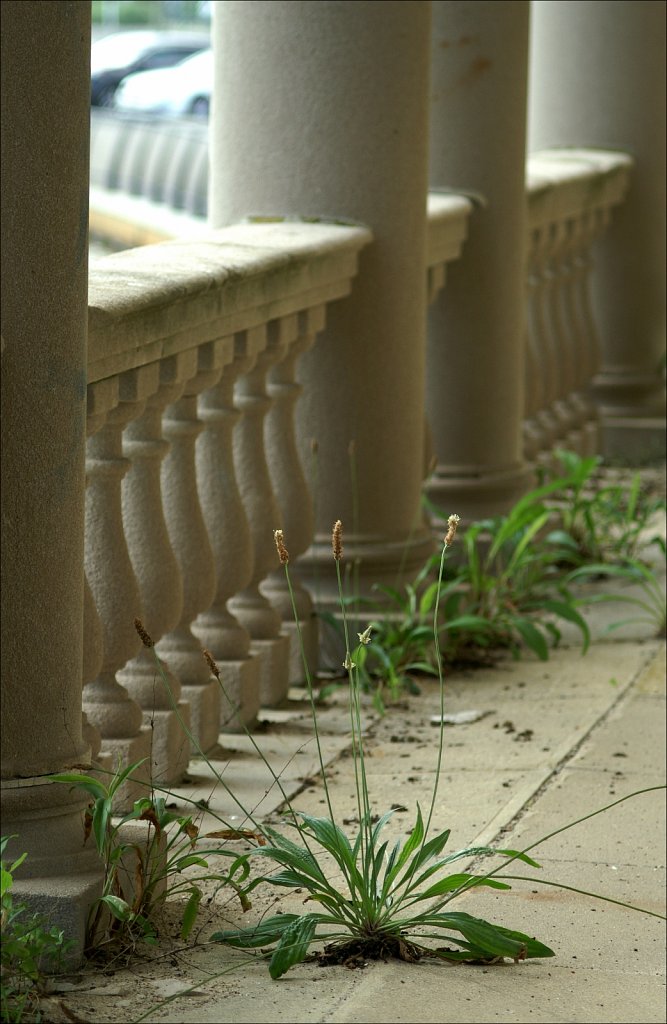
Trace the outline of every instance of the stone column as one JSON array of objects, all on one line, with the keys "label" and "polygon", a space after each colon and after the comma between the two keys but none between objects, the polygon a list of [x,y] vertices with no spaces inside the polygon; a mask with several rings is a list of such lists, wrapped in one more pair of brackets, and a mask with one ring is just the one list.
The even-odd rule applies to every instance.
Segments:
[{"label": "stone column", "polygon": [[43,777],[49,774],[90,764],[90,749],[82,737],[82,688],[84,581],[83,562],[84,542],[88,161],[90,5],[70,2],[8,2],[2,5],[1,113],[2,131],[2,635],[2,834],[19,834],[7,845],[6,858],[29,854],[18,873],[17,895],[51,916],[75,942],[73,960],[81,952],[88,909],[101,890],[101,869],[96,854],[83,845],[83,810],[88,799]]},{"label": "stone column", "polygon": [[[307,460],[311,438],[319,443],[319,476],[314,543],[301,561],[301,574],[310,584],[317,576],[323,605],[337,608],[330,542],[332,523],[340,517],[344,524],[346,561],[361,560],[361,589],[376,581],[394,584],[412,576],[430,554],[432,541],[419,516],[423,441],[424,342],[426,293],[425,255],[430,4],[424,3],[327,2],[230,2],[215,7],[216,80],[212,134],[211,216],[215,227],[258,214],[357,221],[370,226],[375,242],[364,253],[351,296],[327,310],[327,325],[311,350],[301,357],[296,376],[304,391],[295,411],[302,463]],[[358,488],[351,479],[347,449],[356,441]],[[353,531],[353,507],[360,511]]]},{"label": "stone column", "polygon": [[664,455],[664,386],[660,364],[665,351],[665,5],[648,0],[584,2],[533,2],[528,137],[530,151],[556,146],[584,146],[627,151],[635,160],[628,196],[613,216],[605,236],[596,243],[593,297],[602,348],[602,364],[593,384],[602,419],[602,445],[605,455],[642,459]]},{"label": "stone column", "polygon": [[447,286],[431,309],[429,316],[426,405],[438,465],[427,487],[429,499],[440,508],[445,519],[452,511],[472,519],[504,512],[529,486],[530,476],[522,456],[522,422],[524,403],[526,268],[525,117],[527,75],[529,3],[500,0],[433,3],[430,188],[445,188],[478,197],[470,222],[463,258],[449,268]]}]

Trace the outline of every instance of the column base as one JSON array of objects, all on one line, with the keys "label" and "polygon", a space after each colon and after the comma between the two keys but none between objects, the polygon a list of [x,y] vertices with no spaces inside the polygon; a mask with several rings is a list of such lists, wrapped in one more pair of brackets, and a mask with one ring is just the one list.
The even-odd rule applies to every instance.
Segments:
[{"label": "column base", "polygon": [[183,728],[180,718],[190,729],[190,711],[188,703],[180,701],[178,705],[178,716],[174,710],[158,709],[144,712],[143,724],[149,731],[151,737],[150,768],[151,779],[159,784],[170,784],[179,782],[186,772],[190,758],[190,740]]},{"label": "column base", "polygon": [[26,905],[28,915],[37,914],[44,920],[47,927],[54,925],[62,930],[66,940],[70,940],[72,944],[57,963],[40,965],[48,974],[51,969],[57,973],[78,968],[83,961],[90,910],[102,894],[103,884],[101,876],[96,873],[80,874],[15,881],[12,888],[14,906],[22,903]]},{"label": "column base", "polygon": [[224,692],[221,696],[220,709],[220,731],[235,733],[251,728],[256,721],[260,706],[261,659],[253,653],[250,657],[234,661],[222,660],[218,662]]},{"label": "column base", "polygon": [[287,700],[289,684],[289,672],[290,642],[288,636],[280,635],[274,638],[251,640],[251,652],[259,656],[260,662],[260,703],[262,707],[276,707],[282,705]]},{"label": "column base", "polygon": [[[202,750],[206,753],[214,748],[218,741],[222,697],[217,680],[213,680],[205,685],[182,686],[181,691],[183,699],[190,704],[190,720],[191,730]],[[199,753],[193,744],[190,752],[193,756]]]},{"label": "column base", "polygon": [[[118,790],[114,802],[114,813],[130,810],[136,800],[148,794],[150,789],[151,761],[151,741],[150,730],[143,726],[138,734],[130,738],[103,738],[101,753],[103,759],[110,758],[113,773],[127,765],[142,761],[131,776]],[[108,785],[111,780],[109,776],[105,776],[105,784]]]},{"label": "column base", "polygon": [[600,451],[606,459],[641,466],[665,460],[666,452],[665,419],[661,417],[649,418],[621,417],[603,417],[600,423]]},{"label": "column base", "polygon": [[[83,956],[89,911],[103,891],[103,866],[91,837],[84,846],[84,814],[91,797],[86,793],[68,785],[51,781],[48,776],[33,778],[2,780],[2,826],[4,835],[10,836],[3,858],[11,863],[25,852],[27,856],[16,872],[12,889],[15,905],[25,903],[30,914],[37,913],[50,925],[57,925],[73,944],[66,957],[66,967],[79,965]],[[54,964],[52,969],[62,969],[62,965]]]},{"label": "column base", "polygon": [[[343,558],[341,562],[342,585],[345,596],[354,595],[365,600],[359,604],[359,615],[354,614],[354,620],[361,622],[361,629],[365,629],[376,610],[380,611],[387,601],[380,588],[384,586],[400,589],[407,583],[411,583],[436,549],[430,529],[422,523],[421,516],[412,533],[400,540],[385,541],[362,534],[357,535],[343,531]],[[307,588],[318,610],[338,615],[340,611],[340,602],[335,564],[331,546],[331,533],[317,535],[313,544],[291,567],[294,577]]]},{"label": "column base", "polygon": [[[304,685],[306,681],[306,676],[296,623],[283,622],[282,631],[289,640],[288,677],[290,685]],[[299,628],[307,665],[312,679],[317,671],[319,660],[319,621],[317,616],[314,612],[308,619],[299,621]]]},{"label": "column base", "polygon": [[[481,519],[493,517],[507,512],[518,499],[535,485],[532,468],[524,463],[503,469],[473,472],[468,472],[463,468],[439,466],[426,488],[426,493],[433,504],[449,513],[456,513],[467,523]],[[443,510],[443,521],[434,520],[433,526],[439,531],[444,529],[447,516]]]}]

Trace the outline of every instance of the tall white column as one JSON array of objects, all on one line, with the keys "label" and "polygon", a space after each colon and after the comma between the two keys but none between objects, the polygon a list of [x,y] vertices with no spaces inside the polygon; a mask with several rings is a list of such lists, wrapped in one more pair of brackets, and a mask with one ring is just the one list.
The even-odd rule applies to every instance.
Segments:
[{"label": "tall white column", "polygon": [[531,481],[522,455],[522,430],[525,345],[526,261],[525,133],[529,11],[528,1],[433,2],[430,188],[445,188],[479,197],[471,215],[463,258],[448,269],[448,283],[430,310],[427,355],[427,412],[438,462],[427,492],[446,518],[453,511],[472,518],[504,512],[523,492]]},{"label": "tall white column", "polygon": [[1,355],[2,415],[2,714],[2,830],[10,839],[4,860],[28,853],[17,874],[16,898],[36,905],[76,943],[70,959],[81,953],[88,909],[101,890],[102,870],[94,850],[83,846],[83,812],[88,798],[43,778],[49,774],[90,764],[90,747],[82,736],[82,681],[84,601],[84,534],[87,284],[87,243],[90,4],[68,2],[2,3],[1,110],[2,194]]},{"label": "tall white column", "polygon": [[602,419],[602,443],[605,454],[643,459],[664,454],[664,386],[661,369],[665,343],[665,3],[646,0],[591,0],[584,2],[538,0],[532,6],[529,121],[528,138],[530,151],[556,146],[587,146],[628,152],[635,160],[628,196],[614,213],[605,235],[596,243],[593,299],[602,350],[602,364],[593,384]]},{"label": "tall white column", "polygon": [[[363,590],[375,581],[393,583],[412,575],[431,551],[431,539],[420,518],[423,438],[424,344],[426,293],[425,263],[430,5],[424,2],[396,3],[277,0],[273,2],[229,2],[215,7],[214,32],[216,71],[212,134],[211,217],[217,227],[253,214],[351,220],[369,225],[375,241],[364,254],[351,296],[328,310],[326,327],[311,350],[301,357],[296,376],[304,391],[295,409],[301,459],[306,462],[312,438],[319,444],[315,540],[299,565],[306,582],[319,581],[322,604],[335,603],[330,541],[332,523],[340,518],[344,523],[346,559],[361,559],[360,579]],[[355,441],[358,484],[351,480],[347,451]]]}]

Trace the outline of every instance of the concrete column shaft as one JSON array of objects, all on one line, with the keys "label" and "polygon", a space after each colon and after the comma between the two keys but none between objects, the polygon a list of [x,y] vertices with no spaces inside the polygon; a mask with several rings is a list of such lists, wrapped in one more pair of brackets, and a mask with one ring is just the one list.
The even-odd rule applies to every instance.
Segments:
[{"label": "concrete column shaft", "polygon": [[87,284],[90,4],[71,2],[3,2],[0,60],[2,186],[0,218],[2,234],[1,306],[2,364],[2,557],[2,829],[11,838],[5,854],[9,861],[27,852],[14,887],[16,897],[63,928],[66,937],[74,941],[67,958],[74,963],[82,954],[87,913],[102,887],[102,869],[94,849],[83,847],[84,796],[43,778],[47,774],[89,764],[90,748],[82,737],[82,668],[83,662]]},{"label": "concrete column shaft", "polygon": [[2,4],[2,658],[2,777],[42,775],[86,758],[81,732],[86,364],[88,157],[90,12],[86,4],[11,2]]},{"label": "concrete column shaft", "polygon": [[433,8],[430,187],[480,194],[482,204],[472,212],[463,258],[448,269],[448,283],[431,310],[427,362],[427,410],[439,466],[429,493],[446,515],[455,511],[465,516],[498,511],[518,497],[526,484],[521,441],[525,348],[526,257],[525,132],[529,12],[528,2],[468,2],[434,2]]},{"label": "concrete column shaft", "polygon": [[[331,557],[329,543],[332,521],[343,519],[350,559],[355,549],[376,579],[386,572],[392,582],[402,557],[409,573],[428,553],[430,545],[417,527],[422,468],[424,361],[428,44],[431,7],[427,3],[323,2],[226,3],[217,7],[213,33],[217,52],[212,147],[211,213],[216,227],[253,214],[348,219],[370,225],[375,241],[363,255],[351,297],[329,308],[325,330],[299,363],[298,378],[304,389],[295,412],[302,462],[314,437],[319,445],[319,490],[316,496],[316,537],[329,566]],[[348,446],[356,441],[359,493],[354,496],[348,461]],[[358,537],[352,538],[354,500],[358,502]]]},{"label": "concrete column shaft", "polygon": [[529,119],[528,138],[530,152],[552,146],[585,146],[627,151],[635,160],[628,196],[613,215],[607,234],[597,243],[593,296],[602,347],[602,365],[595,386],[603,415],[626,417],[664,416],[664,390],[659,369],[665,343],[665,3],[648,0],[590,0],[586,2],[539,0],[532,5]]}]

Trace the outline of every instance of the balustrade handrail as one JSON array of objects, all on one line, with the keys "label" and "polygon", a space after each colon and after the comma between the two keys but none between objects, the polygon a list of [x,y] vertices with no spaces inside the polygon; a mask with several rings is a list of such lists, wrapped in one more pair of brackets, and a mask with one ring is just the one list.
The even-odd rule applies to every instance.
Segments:
[{"label": "balustrade handrail", "polygon": [[170,241],[128,250],[104,258],[91,266],[89,280],[89,318],[88,379],[89,383],[141,366],[303,309],[337,299],[348,293],[360,249],[371,241],[372,235],[365,227],[294,222],[240,224],[215,231],[195,241]]},{"label": "balustrade handrail", "polygon": [[531,230],[553,219],[563,220],[596,209],[612,206],[622,199],[629,185],[630,173],[634,164],[632,157],[620,151],[576,148],[559,148],[532,152],[527,159],[526,187],[528,202],[528,223]]}]

